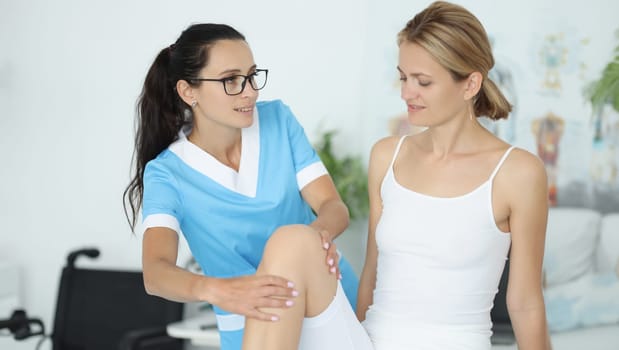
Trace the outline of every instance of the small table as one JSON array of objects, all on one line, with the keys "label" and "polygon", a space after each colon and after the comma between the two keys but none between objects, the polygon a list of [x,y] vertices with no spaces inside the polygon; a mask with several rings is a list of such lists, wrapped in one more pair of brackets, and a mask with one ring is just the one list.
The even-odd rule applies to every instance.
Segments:
[{"label": "small table", "polygon": [[185,339],[189,339],[193,345],[202,346],[220,346],[220,338],[216,323],[215,313],[212,311],[205,311],[194,317],[183,320],[178,322],[172,323],[167,326],[167,333],[172,337]]}]

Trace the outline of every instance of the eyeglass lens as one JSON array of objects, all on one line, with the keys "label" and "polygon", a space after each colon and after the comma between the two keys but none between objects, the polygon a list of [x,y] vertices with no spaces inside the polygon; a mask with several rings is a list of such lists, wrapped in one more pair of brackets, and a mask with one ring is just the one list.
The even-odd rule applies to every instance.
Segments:
[{"label": "eyeglass lens", "polygon": [[245,77],[241,75],[234,76],[229,78],[224,81],[224,86],[227,94],[233,95],[240,94],[243,90],[248,80],[254,90],[260,90],[266,85],[267,75],[266,71],[257,71]]}]

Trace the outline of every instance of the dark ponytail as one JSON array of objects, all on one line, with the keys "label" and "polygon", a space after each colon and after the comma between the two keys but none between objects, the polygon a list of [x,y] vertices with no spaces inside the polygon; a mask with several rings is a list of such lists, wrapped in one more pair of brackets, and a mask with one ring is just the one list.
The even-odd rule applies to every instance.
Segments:
[{"label": "dark ponytail", "polygon": [[184,31],[175,43],[161,50],[155,59],[146,76],[140,97],[137,102],[136,132],[133,159],[134,171],[132,179],[123,194],[123,205],[129,224],[134,232],[137,222],[137,215],[142,204],[143,190],[143,177],[146,164],[164,150],[178,138],[178,134],[183,126],[192,122],[191,108],[181,99],[176,90],[176,85],[179,80],[186,80],[189,84],[194,85],[191,79],[197,77],[201,69],[208,64],[208,50],[217,40],[246,40],[243,35],[230,26],[219,24],[197,24],[191,26]]}]

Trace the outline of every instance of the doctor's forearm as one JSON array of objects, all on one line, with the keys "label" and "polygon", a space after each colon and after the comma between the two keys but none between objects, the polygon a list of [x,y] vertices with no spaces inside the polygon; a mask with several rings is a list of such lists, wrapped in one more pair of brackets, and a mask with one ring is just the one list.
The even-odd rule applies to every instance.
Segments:
[{"label": "doctor's forearm", "polygon": [[324,202],[317,211],[317,219],[309,225],[319,230],[326,230],[330,234],[332,239],[334,239],[348,227],[349,223],[349,211],[345,204],[340,199],[333,199]]},{"label": "doctor's forearm", "polygon": [[203,292],[209,289],[204,286],[209,284],[205,276],[192,273],[173,264],[163,261],[148,261],[143,266],[143,273],[145,289],[148,294],[158,296],[170,300],[178,302],[188,302],[205,301],[206,297]]}]

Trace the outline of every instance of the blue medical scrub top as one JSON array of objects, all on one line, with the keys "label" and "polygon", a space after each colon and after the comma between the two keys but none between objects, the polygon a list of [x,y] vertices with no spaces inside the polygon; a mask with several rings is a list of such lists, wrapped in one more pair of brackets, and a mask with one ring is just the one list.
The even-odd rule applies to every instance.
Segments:
[{"label": "blue medical scrub top", "polygon": [[[287,106],[278,100],[257,102],[253,123],[250,127],[242,129],[242,143],[240,167],[238,172],[226,166],[186,139],[189,130],[180,131],[178,140],[147,164],[144,174],[143,221],[144,229],[151,227],[168,227],[184,235],[192,253],[206,276],[225,278],[255,274],[262,257],[266,241],[279,226],[291,224],[309,224],[316,219],[311,209],[301,196],[301,190],[312,181],[327,173],[319,157],[309,142],[303,129]],[[241,349],[244,318],[214,306],[221,338],[221,350]],[[342,282],[347,296],[354,310],[356,304],[358,280],[350,266],[342,256],[340,263]]]}]

